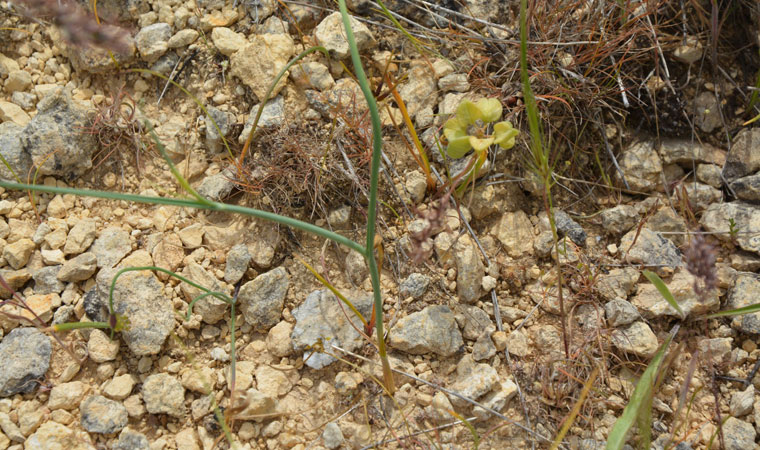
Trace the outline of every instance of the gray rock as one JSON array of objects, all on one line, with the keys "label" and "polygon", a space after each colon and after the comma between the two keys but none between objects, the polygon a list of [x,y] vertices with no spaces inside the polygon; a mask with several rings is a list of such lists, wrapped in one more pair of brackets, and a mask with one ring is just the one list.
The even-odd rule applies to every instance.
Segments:
[{"label": "gray rock", "polygon": [[483,334],[487,332],[489,335],[495,328],[490,318],[486,312],[476,306],[459,304],[455,308],[455,318],[462,331],[463,339],[476,340]]},{"label": "gray rock", "polygon": [[404,280],[402,282],[399,287],[399,295],[403,298],[412,297],[416,299],[422,296],[428,288],[430,282],[430,278],[424,274],[416,273],[412,273]]},{"label": "gray rock", "polygon": [[[500,380],[495,368],[487,364],[482,363],[473,366],[464,371],[457,370],[458,374],[457,379],[452,385],[450,389],[471,400],[477,400],[485,395],[493,389]],[[453,405],[460,408],[470,405],[458,397],[451,396],[450,399]]]},{"label": "gray rock", "polygon": [[733,338],[727,337],[729,338],[715,338],[709,339],[705,338],[700,340],[698,343],[698,349],[703,354],[709,354],[711,358],[718,362],[727,362],[731,355]]},{"label": "gray rock", "polygon": [[731,397],[729,409],[731,416],[736,417],[740,417],[752,413],[754,405],[755,389],[754,385],[750,384],[744,391],[738,392],[734,392]]},{"label": "gray rock", "polygon": [[[479,400],[479,403],[495,411],[501,412],[509,401],[513,398],[518,391],[518,387],[511,379],[507,379],[496,384],[489,393]],[[486,420],[492,417],[492,413],[476,405],[473,409],[473,415],[482,420]]]},{"label": "gray rock", "polygon": [[656,336],[648,325],[640,320],[622,328],[614,330],[611,335],[611,342],[615,347],[624,352],[629,353],[646,358],[651,358],[657,351],[659,344]]},{"label": "gray rock", "polygon": [[227,168],[216,174],[208,176],[201,181],[200,185],[196,187],[196,191],[201,195],[213,201],[219,201],[228,196],[231,192],[235,185],[231,180],[234,179],[234,173],[231,169]]},{"label": "gray rock", "polygon": [[151,65],[150,69],[165,76],[169,76],[174,69],[179,61],[179,57],[176,52],[172,51],[166,53],[161,56]]},{"label": "gray rock", "polygon": [[679,213],[669,206],[663,206],[656,211],[647,221],[646,226],[649,230],[661,233],[669,233],[662,235],[677,246],[681,246],[685,244],[686,233],[688,230],[686,222]]},{"label": "gray rock", "polygon": [[663,167],[658,154],[655,149],[653,141],[643,141],[634,144],[623,152],[619,160],[620,167],[630,188],[636,191],[651,192],[661,181]]},{"label": "gray rock", "polygon": [[324,430],[322,434],[322,438],[326,447],[331,450],[340,447],[344,441],[344,437],[342,432],[339,426],[335,422],[331,422],[326,425]]},{"label": "gray rock", "polygon": [[480,253],[475,243],[469,235],[462,235],[454,246],[454,254],[457,271],[457,292],[460,301],[467,303],[472,303],[478,300],[482,294],[482,280],[485,274],[485,268],[480,258]]},{"label": "gray rock", "polygon": [[71,132],[77,130],[85,129],[89,123],[88,113],[82,108],[78,107],[67,93],[62,89],[58,89],[41,100],[37,106],[38,112],[25,128],[21,138],[22,144],[31,157],[32,164],[39,168],[40,175],[49,175],[58,176],[68,181],[72,181],[92,167],[92,154],[98,146],[97,140],[94,134]]},{"label": "gray rock", "polygon": [[207,104],[206,109],[209,113],[205,118],[206,131],[205,132],[207,149],[212,153],[218,153],[224,150],[223,140],[222,137],[227,137],[231,129],[231,125],[235,122],[235,118],[234,114],[220,110]]},{"label": "gray rock", "polygon": [[[83,72],[88,72],[92,74],[103,74],[110,70],[116,69],[115,61],[118,65],[123,67],[129,65],[134,61],[136,53],[136,46],[133,38],[129,33],[121,39],[124,44],[124,51],[110,52],[104,49],[92,47],[84,48],[72,45],[66,45],[65,52],[73,69],[78,73]],[[98,14],[101,17],[101,2],[99,1],[97,6]],[[111,2],[116,0],[105,0]]]},{"label": "gray rock", "polygon": [[238,244],[231,248],[227,254],[224,278],[227,283],[233,284],[238,282],[244,275],[252,258],[246,245],[242,244]]},{"label": "gray rock", "polygon": [[96,255],[98,268],[109,268],[115,265],[128,254],[130,253],[132,249],[129,234],[120,228],[112,227],[102,231],[97,239],[93,243],[90,251]]},{"label": "gray rock", "polygon": [[57,276],[61,268],[60,264],[53,266],[47,266],[34,271],[32,276],[35,282],[34,289],[35,294],[61,293],[65,289],[65,284],[58,279]]},{"label": "gray rock", "polygon": [[113,450],[149,450],[150,448],[149,441],[145,435],[136,431],[131,430],[128,428],[124,428],[119,435],[119,438],[116,444],[114,445]]},{"label": "gray rock", "polygon": [[616,298],[626,299],[633,289],[640,275],[637,269],[630,267],[615,269],[610,270],[609,273],[600,275],[596,284],[596,289],[599,294],[607,300],[612,300]]},{"label": "gray rock", "polygon": [[328,215],[327,221],[331,226],[341,228],[347,226],[349,222],[352,210],[350,205],[344,205],[330,212]]},{"label": "gray rock", "polygon": [[19,393],[28,393],[33,392],[39,381],[45,374],[49,367],[52,350],[50,339],[36,328],[27,327],[13,329],[0,342],[0,388],[0,397],[7,397]]},{"label": "gray rock", "polygon": [[708,91],[704,91],[698,95],[694,101],[693,111],[694,115],[694,123],[702,129],[706,133],[710,133],[714,130],[722,126],[722,121],[720,113],[720,106],[716,94]]},{"label": "gray rock", "polygon": [[117,432],[123,429],[126,425],[128,421],[128,414],[126,408],[119,402],[111,400],[99,395],[89,397],[82,402],[80,409],[82,427],[89,432],[94,433],[108,434]]},{"label": "gray rock", "polygon": [[[341,60],[349,57],[349,46],[345,36],[345,31],[340,12],[336,12],[331,14],[321,21],[317,26],[314,33],[316,39],[319,44],[325,47],[333,58]],[[373,41],[372,34],[367,26],[353,17],[350,17],[350,24],[353,30],[355,37],[356,44],[360,52],[368,47]]]},{"label": "gray rock", "polygon": [[[730,289],[727,298],[725,309],[734,309],[748,306],[756,303],[760,297],[760,276],[748,273],[739,273],[736,278],[734,285]],[[753,313],[733,317],[731,324],[733,328],[745,333],[760,334],[760,313]]]},{"label": "gray rock", "polygon": [[168,49],[168,42],[171,37],[171,26],[166,23],[155,23],[141,29],[135,36],[135,44],[143,60],[149,63],[157,61]]},{"label": "gray rock", "polygon": [[85,252],[65,262],[61,267],[57,276],[59,280],[67,282],[74,282],[87,280],[89,278],[94,274],[97,268],[97,259],[94,253],[90,252]]},{"label": "gray rock", "polygon": [[61,324],[68,322],[74,318],[75,314],[75,305],[62,305],[56,309],[53,318],[51,325]]},{"label": "gray rock", "polygon": [[635,207],[628,205],[618,205],[618,206],[604,210],[600,214],[603,228],[606,232],[612,235],[618,235],[628,231],[629,230],[638,223],[639,217]]},{"label": "gray rock", "polygon": [[723,182],[721,176],[722,169],[718,165],[710,164],[698,164],[696,171],[696,176],[697,180],[715,188],[720,188]]},{"label": "gray rock", "polygon": [[421,311],[409,315],[400,319],[390,333],[390,346],[408,353],[415,354],[435,353],[441,356],[448,357],[457,352],[463,345],[462,335],[457,325],[454,314],[447,306],[439,305],[427,306]]},{"label": "gray rock", "polygon": [[[263,100],[267,92],[278,74],[287,64],[296,51],[294,42],[290,35],[285,33],[275,34],[254,34],[249,43],[230,56],[230,73],[239,79],[250,88],[259,100]],[[287,74],[275,86],[271,95],[277,95],[287,83]]]},{"label": "gray rock", "polygon": [[533,241],[534,237],[533,230],[533,225],[527,215],[521,210],[513,212],[508,212],[504,213],[495,230],[496,237],[501,242],[509,256],[513,258],[518,258],[529,252],[533,249]]},{"label": "gray rock", "polygon": [[562,234],[568,237],[577,245],[582,247],[586,245],[587,234],[580,225],[571,218],[568,214],[563,211],[558,209],[554,209],[555,223],[558,231]]},{"label": "gray rock", "polygon": [[[24,180],[32,165],[32,160],[30,155],[22,143],[22,132],[26,129],[13,122],[8,121],[0,124],[0,154],[9,164],[17,176]],[[13,173],[6,168],[5,164],[0,164],[0,179],[16,182]]]},{"label": "gray rock", "polygon": [[497,350],[493,341],[489,333],[483,333],[476,341],[474,345],[473,344],[472,356],[475,361],[484,361],[489,359],[496,355]]},{"label": "gray rock", "polygon": [[278,267],[257,277],[242,286],[238,295],[238,303],[247,323],[251,325],[257,331],[266,332],[280,321],[283,309],[284,302],[289,286],[290,280],[286,268]]},{"label": "gray rock", "polygon": [[736,194],[739,199],[754,203],[760,203],[760,173],[739,178],[730,183],[730,186]]},{"label": "gray rock", "polygon": [[725,442],[725,446],[726,450],[744,450],[754,448],[756,435],[755,429],[751,424],[733,417],[729,417],[723,425],[722,429]]},{"label": "gray rock", "polygon": [[[129,320],[131,326],[120,334],[134,355],[139,356],[157,354],[161,349],[162,345],[174,327],[174,310],[171,300],[163,295],[164,286],[152,272],[146,271],[125,272],[117,281],[114,291],[113,301],[116,314],[125,315]],[[96,277],[98,290],[91,302],[92,307],[97,311],[98,305],[106,304],[112,279],[116,275],[117,269],[106,269],[100,271]],[[101,315],[103,310],[100,306]]]},{"label": "gray rock", "polygon": [[369,270],[363,255],[354,250],[350,250],[346,256],[345,263],[346,274],[351,281],[352,282],[357,285],[361,285],[369,274]]},{"label": "gray rock", "polygon": [[604,308],[608,323],[610,327],[617,327],[631,324],[635,321],[640,319],[640,315],[637,309],[629,302],[620,298],[616,298],[606,303]]},{"label": "gray rock", "polygon": [[[670,280],[665,283],[686,317],[707,313],[717,309],[719,305],[718,293],[714,291],[706,293],[704,300],[694,292],[694,276],[684,269],[679,269]],[[662,296],[654,285],[649,283],[639,284],[637,294],[632,298],[632,302],[638,309],[644,317],[653,318],[667,316],[680,317],[680,315]]]},{"label": "gray rock", "polygon": [[[334,344],[350,351],[354,351],[363,345],[364,341],[360,334],[355,330],[354,326],[361,328],[361,323],[345,305],[340,305],[338,300],[329,290],[325,289],[311,292],[302,304],[294,309],[292,313],[296,320],[296,324],[291,335],[294,349],[299,351],[318,344],[328,349]],[[372,294],[359,291],[343,293],[367,320],[371,313],[373,301]],[[320,369],[336,361],[333,357],[326,354],[308,350],[313,353],[305,363],[311,368]],[[354,327],[347,321],[352,320]]]},{"label": "gray rock", "polygon": [[167,414],[174,417],[181,418],[185,413],[185,407],[184,403],[185,389],[177,378],[164,373],[160,373],[148,376],[143,383],[142,390],[143,398],[147,411],[152,414]]},{"label": "gray rock", "polygon": [[312,89],[305,90],[304,93],[310,106],[324,117],[329,117],[336,108],[350,108],[353,114],[360,114],[366,111],[368,108],[366,101],[358,84],[352,78],[340,78],[329,91],[323,93]]},{"label": "gray rock", "polygon": [[[228,306],[224,301],[212,296],[206,296],[196,301],[192,310],[192,314],[199,314],[204,322],[209,324],[213,324],[223,319],[227,312]],[[200,285],[212,291],[229,294],[229,287],[225,285],[200,265],[194,261],[190,261],[181,272],[182,275]],[[186,283],[181,283],[180,288],[184,295],[187,302],[191,302],[204,293],[201,290]]]},{"label": "gray rock", "polygon": [[[22,92],[16,91],[11,96],[11,101],[15,104],[19,106],[23,109],[27,111],[33,110],[37,102],[37,97],[34,93],[28,92]],[[0,132],[0,136],[4,133]],[[12,122],[6,122],[10,124]]]},{"label": "gray rock", "polygon": [[[719,202],[722,198],[722,194],[720,190],[705,184],[690,182],[686,182],[682,184],[685,189],[689,202],[695,213],[705,210],[711,203]],[[757,187],[760,188],[760,177],[758,177],[757,183]],[[737,196],[739,195],[737,191]]]},{"label": "gray rock", "polygon": [[[283,97],[279,95],[266,103],[261,114],[254,136],[264,131],[276,129],[280,127],[284,122],[285,118],[284,101]],[[238,138],[238,143],[243,144],[247,140],[253,126],[256,116],[261,105],[259,104],[252,107],[247,119],[244,127]]]},{"label": "gray rock", "polygon": [[[431,108],[435,107],[438,97],[437,95],[438,89],[435,77],[428,64],[413,64],[411,68],[408,72],[408,81],[399,87],[398,91],[406,103],[407,108],[409,115],[413,117],[426,108]],[[458,170],[451,168],[452,177]]]},{"label": "gray rock", "polygon": [[674,244],[660,234],[645,227],[641,229],[636,238],[637,230],[633,230],[622,237],[620,246],[622,253],[626,255],[629,262],[640,263],[649,266],[655,266],[660,271],[670,268],[674,268],[681,265],[681,257],[680,253]]},{"label": "gray rock", "polygon": [[[714,233],[717,238],[726,241],[734,240],[744,250],[760,254],[760,207],[740,202],[711,204],[703,214],[700,222],[706,230]],[[730,233],[730,224],[732,220],[735,224],[734,229],[738,232],[733,238]]]},{"label": "gray rock", "polygon": [[77,255],[85,251],[93,242],[96,236],[96,222],[92,219],[84,219],[79,221],[69,230],[63,250],[66,255]]},{"label": "gray rock", "polygon": [[721,166],[725,163],[726,157],[726,152],[707,143],[700,143],[695,141],[679,139],[664,139],[661,143],[659,151],[664,164],[677,164],[685,166],[688,170],[692,168],[692,164],[706,163]]},{"label": "gray rock", "polygon": [[723,169],[723,177],[729,182],[754,173],[760,170],[760,153],[756,150],[760,143],[760,128],[743,128],[736,136],[727,157]]},{"label": "gray rock", "polygon": [[316,62],[306,62],[298,65],[293,68],[290,73],[290,79],[298,86],[303,89],[316,89],[322,91],[328,90],[336,83],[329,71],[329,68],[323,64],[315,61]]}]

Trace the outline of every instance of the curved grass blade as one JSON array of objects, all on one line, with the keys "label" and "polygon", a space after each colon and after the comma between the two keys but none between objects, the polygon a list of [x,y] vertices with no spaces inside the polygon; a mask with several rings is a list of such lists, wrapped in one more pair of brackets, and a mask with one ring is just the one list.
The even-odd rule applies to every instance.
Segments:
[{"label": "curved grass blade", "polygon": [[662,279],[655,273],[648,270],[643,270],[642,273],[657,289],[662,296],[680,315],[682,319],[686,317],[684,313],[673,296],[669,289]]},{"label": "curved grass blade", "polygon": [[715,313],[709,314],[700,318],[701,319],[708,319],[722,317],[731,316],[735,316],[754,313],[760,312],[760,303],[756,303],[748,306],[729,310],[720,311]]},{"label": "curved grass blade", "polygon": [[[656,379],[667,348],[679,330],[680,326],[676,325],[655,355],[648,367],[640,378],[630,399],[622,414],[617,420],[609,434],[606,449],[609,450],[621,450],[625,444],[627,435],[634,424],[640,422],[639,418],[643,415],[651,417],[651,406],[654,388]],[[651,420],[645,426],[645,428],[651,428]]]}]

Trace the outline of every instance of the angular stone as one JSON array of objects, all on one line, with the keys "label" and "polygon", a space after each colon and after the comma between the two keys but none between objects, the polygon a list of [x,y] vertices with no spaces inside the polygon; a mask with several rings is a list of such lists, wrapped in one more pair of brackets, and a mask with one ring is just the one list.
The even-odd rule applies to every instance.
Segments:
[{"label": "angular stone", "polygon": [[739,178],[752,174],[760,170],[760,152],[757,150],[760,145],[760,128],[744,128],[739,131],[734,139],[731,149],[726,158],[726,161],[723,167],[723,176],[729,183]]},{"label": "angular stone", "polygon": [[84,219],[79,221],[69,230],[63,250],[66,255],[77,255],[85,251],[93,242],[96,236],[96,222],[92,219]]},{"label": "angular stone", "polygon": [[39,381],[45,374],[49,367],[52,350],[50,339],[44,334],[35,328],[29,327],[25,328],[15,328],[0,341],[0,361],[4,362],[0,366],[0,397],[7,397],[19,393],[26,393],[33,392]]},{"label": "angular stone", "polygon": [[622,237],[620,247],[622,253],[626,255],[628,261],[635,263],[640,263],[650,266],[656,267],[658,271],[664,271],[671,270],[681,265],[681,256],[679,251],[671,241],[665,238],[660,234],[645,227],[640,230],[633,230]]},{"label": "angular stone", "polygon": [[282,312],[284,301],[289,285],[289,277],[287,272],[282,266],[263,274],[241,287],[238,297],[241,310],[246,318],[246,322],[252,325],[257,331],[267,331],[279,322]]},{"label": "angular stone", "polygon": [[[643,141],[634,144],[623,152],[619,159],[619,165],[631,190],[647,192],[652,191],[661,181],[663,167],[652,141]],[[619,178],[619,174],[615,175]]]},{"label": "angular stone", "polygon": [[[760,254],[760,208],[746,203],[738,202],[716,203],[709,206],[703,214],[700,222],[706,230],[715,233],[716,237],[724,241],[729,241],[733,240],[744,250]],[[731,233],[731,225],[732,221],[734,225],[733,230],[737,232],[733,237]]]},{"label": "angular stone", "polygon": [[[320,369],[332,363],[336,360],[330,355],[315,350],[321,345],[327,350],[334,344],[350,351],[356,350],[364,344],[364,340],[354,327],[361,329],[362,325],[359,319],[353,315],[346,305],[338,305],[339,301],[328,289],[312,291],[302,304],[293,310],[292,314],[296,320],[296,324],[291,335],[294,350],[299,351],[312,347],[308,354],[303,355],[307,365],[315,369]],[[364,292],[350,292],[342,292],[360,313],[366,318],[370,317],[373,301],[372,295]]]},{"label": "angular stone", "polygon": [[[238,78],[252,90],[258,99],[263,100],[267,91],[279,72],[289,61],[295,52],[295,46],[292,38],[287,34],[265,34],[263,35],[255,35],[250,43],[241,48],[230,57],[230,73]],[[277,95],[287,82],[287,74],[277,84],[271,94],[272,96]]]},{"label": "angular stone", "polygon": [[[349,55],[349,47],[348,42],[345,36],[345,31],[340,12],[334,12],[321,21],[317,26],[314,33],[317,42],[326,48],[332,57],[339,60],[346,59]],[[359,21],[350,15],[350,24],[354,34],[356,45],[360,52],[368,47],[373,41],[373,37],[369,29],[364,23]]]},{"label": "angular stone", "polygon": [[[116,314],[125,315],[129,320],[130,328],[120,333],[132,353],[138,356],[157,354],[167,337],[174,327],[174,312],[171,300],[163,295],[163,284],[159,282],[155,275],[148,271],[125,272],[117,281],[114,291],[114,307]],[[116,275],[117,269],[104,269],[99,272],[96,278],[98,288],[95,297],[99,299],[95,304],[102,305],[106,304],[112,279]]]},{"label": "angular stone", "polygon": [[477,301],[480,297],[482,293],[481,283],[486,271],[480,257],[480,253],[475,243],[469,235],[462,235],[454,246],[454,253],[457,270],[457,291],[460,301],[467,303],[472,303]]},{"label": "angular stone", "polygon": [[[229,288],[193,260],[181,271],[182,275],[200,285],[212,291],[229,294]],[[205,323],[214,324],[223,318],[227,312],[228,306],[225,302],[212,296],[207,296],[195,302],[192,313],[201,315],[202,319]],[[187,302],[191,302],[203,293],[200,289],[194,287],[186,283],[182,283],[180,288],[184,295]]]},{"label": "angular stone", "polygon": [[619,298],[609,301],[605,306],[605,312],[609,326],[616,327],[628,325],[641,318],[637,308],[627,301]]},{"label": "angular stone", "polygon": [[[686,317],[703,314],[716,310],[720,304],[717,291],[708,292],[703,299],[694,292],[694,276],[684,269],[679,269],[666,285]],[[653,284],[639,284],[638,291],[631,301],[646,318],[653,318],[667,316],[680,317],[679,313],[665,300]]]},{"label": "angular stone", "polygon": [[175,377],[162,373],[148,376],[143,383],[142,390],[143,398],[147,411],[152,414],[167,414],[180,419],[185,413],[184,399],[185,389]]},{"label": "angular stone", "polygon": [[94,433],[108,434],[117,432],[121,430],[126,426],[128,419],[128,414],[126,408],[120,403],[98,395],[87,398],[82,404],[80,410],[82,427],[89,432]]},{"label": "angular stone", "polygon": [[508,255],[514,258],[518,258],[530,253],[533,248],[533,241],[534,237],[533,230],[533,225],[526,214],[522,210],[504,213],[496,228],[496,236],[504,247]]},{"label": "angular stone", "polygon": [[439,305],[434,305],[400,319],[390,333],[390,346],[408,353],[417,354],[434,353],[441,356],[448,357],[457,352],[463,345],[462,335],[458,327],[453,313],[447,306]]},{"label": "angular stone", "polygon": [[98,238],[94,241],[90,250],[94,253],[97,259],[97,266],[100,268],[109,268],[114,266],[132,250],[129,234],[120,228],[113,227],[105,229],[101,232]]},{"label": "angular stone", "polygon": [[87,280],[94,274],[97,268],[97,258],[93,252],[85,252],[65,262],[61,267],[58,273],[57,278],[62,281],[67,282],[74,282]]},{"label": "angular stone", "polygon": [[74,133],[70,131],[86,129],[89,124],[89,117],[88,112],[74,103],[69,95],[62,89],[58,89],[41,100],[37,106],[37,113],[25,128],[21,138],[22,143],[31,156],[32,162],[38,168],[41,175],[48,175],[59,176],[68,181],[74,180],[92,167],[92,155],[98,145],[95,135],[90,133]]},{"label": "angular stone", "polygon": [[[725,309],[735,309],[757,304],[760,297],[760,278],[757,274],[743,273],[739,273],[736,278],[735,282],[728,294]],[[745,333],[756,334],[760,334],[760,312],[753,313],[735,316],[731,319],[731,327]]]},{"label": "angular stone", "polygon": [[623,328],[617,329],[612,332],[611,337],[612,344],[623,352],[630,353],[645,358],[651,358],[656,352],[659,346],[657,338],[648,325],[641,321],[637,321]]}]

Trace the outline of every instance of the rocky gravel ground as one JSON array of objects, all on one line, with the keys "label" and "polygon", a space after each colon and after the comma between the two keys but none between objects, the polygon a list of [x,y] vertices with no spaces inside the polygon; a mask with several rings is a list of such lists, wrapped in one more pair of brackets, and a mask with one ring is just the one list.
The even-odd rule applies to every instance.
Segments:
[{"label": "rocky gravel ground", "polygon": [[[678,138],[654,139],[621,129],[614,182],[625,190],[596,191],[589,209],[558,197],[554,213],[561,238],[556,252],[543,200],[527,180],[506,183],[521,159],[497,152],[480,183],[460,198],[458,210],[426,190],[425,178],[393,125],[404,123],[397,105],[381,109],[387,138],[381,225],[386,251],[382,282],[392,366],[401,371],[392,401],[382,394],[376,351],[358,332],[342,305],[294,256],[308,260],[368,317],[372,309],[371,285],[362,255],[328,245],[318,238],[261,221],[218,213],[68,195],[26,194],[0,189],[0,274],[9,285],[0,289],[0,299],[10,299],[13,288],[45,324],[108,319],[107,301],[113,277],[122,268],[156,265],[216,291],[237,295],[236,356],[231,354],[230,307],[211,296],[198,301],[187,321],[188,304],[200,290],[158,271],[126,272],[114,287],[114,310],[128,317],[131,327],[114,338],[95,328],[53,335],[31,324],[32,314],[9,303],[0,307],[0,449],[205,449],[230,447],[212,410],[218,403],[231,415],[233,443],[241,448],[469,448],[475,439],[459,419],[468,417],[482,438],[480,448],[543,448],[554,438],[595,364],[604,370],[566,438],[565,448],[602,448],[636,381],[676,322],[682,323],[670,369],[653,400],[655,448],[707,448],[723,419],[721,442],[728,449],[755,449],[760,430],[759,355],[760,313],[698,321],[704,314],[758,303],[760,292],[760,128],[747,127],[734,135],[730,147]],[[0,57],[0,153],[15,173],[0,165],[1,179],[28,178],[44,184],[172,197],[179,189],[141,123],[148,120],[183,174],[200,193],[212,199],[276,210],[362,240],[366,163],[344,137],[368,128],[360,119],[366,107],[357,83],[342,69],[349,53],[338,12],[302,3],[156,0],[110,1],[97,4],[101,18],[130,25],[126,53],[80,48],[65,42],[65,29],[7,12]],[[423,58],[396,32],[365,21],[359,1],[353,32],[374,80],[387,69],[400,75],[398,90],[424,142],[429,145],[462,99],[483,97],[468,72],[478,55]],[[306,153],[289,153],[285,159],[305,158],[324,170],[325,187],[294,190],[277,178],[315,183],[313,173],[267,172],[269,157],[288,142]],[[715,289],[698,293],[686,256],[697,234],[716,250]],[[237,156],[261,108],[256,138],[273,149],[255,148],[244,178],[228,154],[227,141]],[[261,102],[279,70],[294,56],[319,42],[331,55],[311,54],[276,86],[269,102]],[[487,21],[501,17],[499,1],[465,1],[471,15]],[[660,274],[682,309],[677,312],[640,272],[645,267]],[[555,258],[562,264],[569,355],[565,353]],[[207,115],[189,97],[156,76],[132,68],[147,68],[178,80],[204,105]],[[723,126],[706,107],[697,120],[704,133]],[[237,399],[231,402],[233,356]],[[421,264],[412,264],[414,253],[427,255]],[[464,170],[455,160],[448,173]],[[441,174],[445,163],[432,157]]]}]

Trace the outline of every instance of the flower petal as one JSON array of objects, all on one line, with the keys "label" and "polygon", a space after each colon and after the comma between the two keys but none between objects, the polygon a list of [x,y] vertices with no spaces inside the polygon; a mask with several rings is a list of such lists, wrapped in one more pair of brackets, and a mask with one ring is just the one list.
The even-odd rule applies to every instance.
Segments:
[{"label": "flower petal", "polygon": [[515,144],[515,139],[519,132],[519,131],[513,128],[512,124],[508,121],[503,121],[495,124],[494,127],[494,142],[503,148],[506,149],[512,148]]},{"label": "flower petal", "polygon": [[477,153],[481,153],[486,150],[487,150],[490,145],[495,141],[493,137],[482,138],[478,138],[473,136],[469,136],[469,142],[472,147]]},{"label": "flower petal", "polygon": [[481,114],[481,118],[485,123],[495,122],[501,118],[502,112],[502,104],[498,99],[494,98],[485,98],[478,101],[475,105],[480,110]]},{"label": "flower petal", "polygon": [[474,124],[477,120],[482,118],[482,113],[475,103],[465,99],[460,104],[457,109],[456,113],[456,117],[459,121],[465,128],[470,125]]},{"label": "flower petal", "polygon": [[470,137],[466,135],[452,139],[449,139],[449,142],[446,151],[449,157],[454,158],[460,158],[464,156],[472,147],[470,143]]}]

